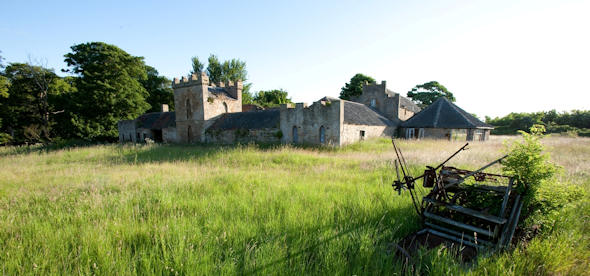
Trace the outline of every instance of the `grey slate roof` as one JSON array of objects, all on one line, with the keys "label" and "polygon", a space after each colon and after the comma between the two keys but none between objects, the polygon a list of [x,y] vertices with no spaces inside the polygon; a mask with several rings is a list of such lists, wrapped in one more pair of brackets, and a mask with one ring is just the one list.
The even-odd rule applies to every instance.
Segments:
[{"label": "grey slate roof", "polygon": [[208,88],[208,92],[216,96],[224,95],[229,98],[234,98],[229,94],[225,88],[221,87],[216,87],[210,86],[206,88]]},{"label": "grey slate roof", "polygon": [[239,129],[251,129],[274,128],[278,128],[280,123],[280,109],[270,109],[268,110],[254,111],[248,112],[226,113],[219,118],[211,125],[210,129],[224,130]]},{"label": "grey slate roof", "polygon": [[429,106],[406,121],[402,123],[402,127],[425,128],[444,128],[463,129],[486,128],[494,128],[491,126],[481,121],[449,101],[448,99],[441,97]]},{"label": "grey slate roof", "polygon": [[175,116],[175,112],[154,112],[148,113],[142,115],[137,118],[138,125],[137,126],[138,128],[153,129],[161,129],[169,127],[175,127],[176,125]]},{"label": "grey slate roof", "polygon": [[412,101],[406,97],[400,95],[400,106],[411,111],[415,113],[417,113],[421,111],[421,108]]},{"label": "grey slate roof", "polygon": [[342,100],[344,103],[344,123],[348,124],[359,125],[387,126],[395,126],[398,124],[395,122],[390,120],[376,111],[365,105],[359,103]]}]

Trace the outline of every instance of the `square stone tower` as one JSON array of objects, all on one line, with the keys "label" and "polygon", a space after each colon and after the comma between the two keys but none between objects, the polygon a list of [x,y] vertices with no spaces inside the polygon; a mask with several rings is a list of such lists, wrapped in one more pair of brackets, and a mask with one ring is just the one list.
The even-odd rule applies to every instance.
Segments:
[{"label": "square stone tower", "polygon": [[174,98],[176,110],[176,122],[177,136],[179,141],[185,143],[204,142],[204,131],[222,114],[232,112],[241,112],[242,102],[242,92],[243,86],[241,81],[220,83],[214,84],[210,82],[208,77],[204,72],[199,74],[193,74],[189,77],[175,78],[172,85],[174,92]]}]

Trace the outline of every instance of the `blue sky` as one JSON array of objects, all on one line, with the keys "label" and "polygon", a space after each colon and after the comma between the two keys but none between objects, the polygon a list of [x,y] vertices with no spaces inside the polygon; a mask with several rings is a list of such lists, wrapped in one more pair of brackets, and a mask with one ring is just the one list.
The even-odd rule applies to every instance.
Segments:
[{"label": "blue sky", "polygon": [[190,71],[190,57],[197,56],[204,60],[213,52],[222,59],[239,58],[245,61],[254,90],[282,88],[288,91],[294,101],[312,102],[326,95],[337,96],[342,86],[356,73],[364,73],[380,81],[386,79],[388,88],[405,95],[414,85],[433,80],[439,81],[455,94],[459,106],[480,116],[500,116],[513,112],[582,109],[590,109],[590,86],[585,84],[590,78],[590,15],[590,1],[300,1],[208,1],[204,2],[144,1],[3,1],[0,26],[0,49],[7,62],[24,62],[31,58],[46,60],[48,66],[59,70],[66,67],[62,56],[69,52],[72,45],[92,41],[102,41],[116,45],[133,55],[144,57],[147,63],[169,78],[182,76]]}]

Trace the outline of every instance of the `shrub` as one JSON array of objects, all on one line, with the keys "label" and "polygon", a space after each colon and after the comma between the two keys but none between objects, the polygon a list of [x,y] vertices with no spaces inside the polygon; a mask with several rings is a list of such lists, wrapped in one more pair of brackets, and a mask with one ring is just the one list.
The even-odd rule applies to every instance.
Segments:
[{"label": "shrub", "polygon": [[538,189],[544,182],[549,180],[554,176],[558,169],[558,167],[549,161],[549,155],[544,152],[544,147],[540,141],[543,136],[545,129],[543,125],[533,125],[530,129],[530,133],[520,131],[523,137],[523,141],[515,141],[511,144],[507,144],[506,149],[508,156],[502,163],[503,165],[502,169],[505,174],[514,176],[517,184],[516,188],[523,196],[523,209],[524,211],[523,216],[525,217],[532,212],[536,205],[532,204],[537,196]]}]

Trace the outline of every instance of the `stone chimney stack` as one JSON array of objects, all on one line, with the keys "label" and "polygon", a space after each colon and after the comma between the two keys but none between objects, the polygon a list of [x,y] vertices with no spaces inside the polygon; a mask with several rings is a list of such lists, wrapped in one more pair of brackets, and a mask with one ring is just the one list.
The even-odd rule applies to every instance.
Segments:
[{"label": "stone chimney stack", "polygon": [[169,112],[169,108],[168,104],[162,104],[161,107],[161,112]]}]

